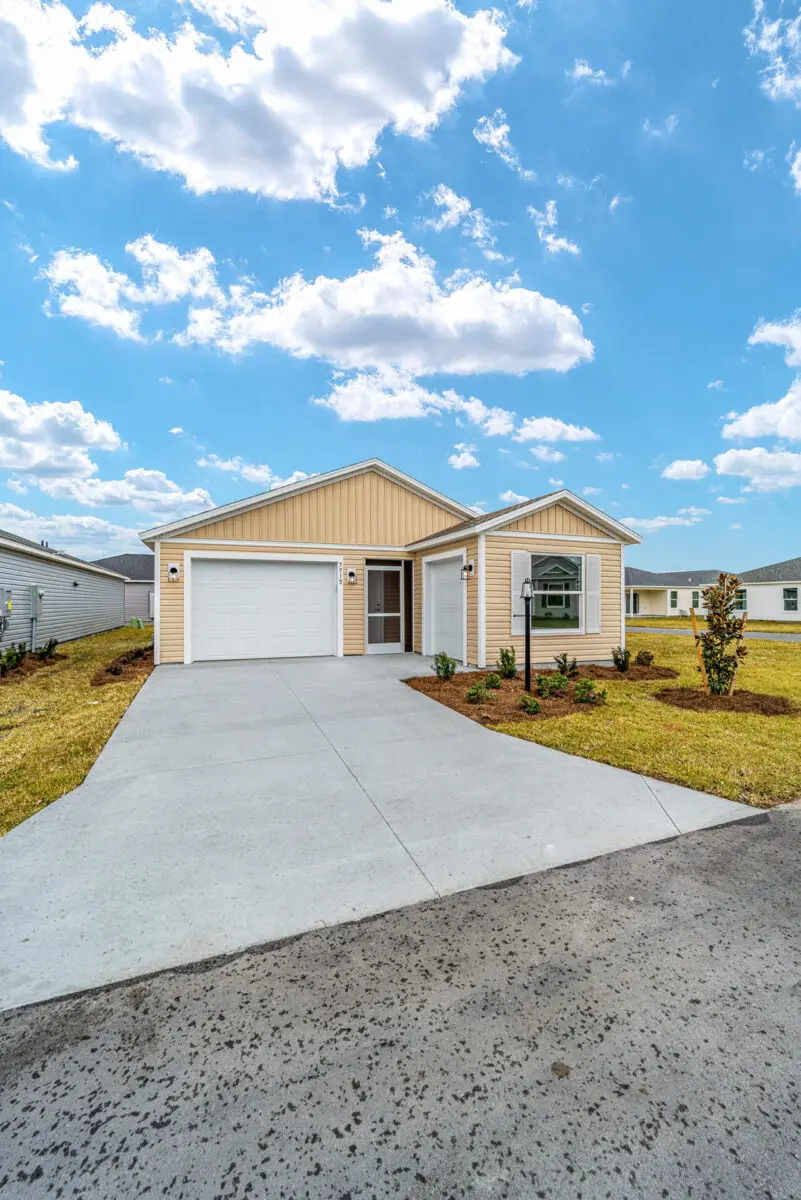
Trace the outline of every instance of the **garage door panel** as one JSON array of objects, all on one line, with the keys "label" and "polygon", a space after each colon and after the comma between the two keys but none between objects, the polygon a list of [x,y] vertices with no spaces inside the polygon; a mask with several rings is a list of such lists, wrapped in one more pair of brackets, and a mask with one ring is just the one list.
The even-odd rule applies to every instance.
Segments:
[{"label": "garage door panel", "polygon": [[337,651],[337,606],[336,565],[331,563],[244,561],[197,559],[192,563],[192,659],[198,661],[214,659],[319,656],[334,655]]},{"label": "garage door panel", "polygon": [[429,565],[429,588],[431,653],[444,651],[460,661],[464,655],[464,585],[461,579],[462,559],[454,558]]}]

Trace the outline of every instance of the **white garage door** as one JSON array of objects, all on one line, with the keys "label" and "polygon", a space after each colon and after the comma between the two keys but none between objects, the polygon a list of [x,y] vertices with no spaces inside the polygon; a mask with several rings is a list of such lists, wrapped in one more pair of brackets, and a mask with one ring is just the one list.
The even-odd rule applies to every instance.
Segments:
[{"label": "white garage door", "polygon": [[464,585],[461,579],[462,559],[453,558],[428,565],[428,572],[430,615],[429,633],[430,639],[429,653],[434,654],[444,650],[452,657],[462,661],[464,653]]},{"label": "white garage door", "polygon": [[313,562],[270,562],[251,560],[193,559],[191,569],[191,644],[193,661],[229,659],[336,655],[337,650],[337,619],[336,564]]}]

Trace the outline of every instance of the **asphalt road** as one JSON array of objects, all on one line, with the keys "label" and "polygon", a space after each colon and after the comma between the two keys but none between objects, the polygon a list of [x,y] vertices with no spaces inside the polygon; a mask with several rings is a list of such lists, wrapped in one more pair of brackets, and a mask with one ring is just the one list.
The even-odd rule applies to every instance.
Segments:
[{"label": "asphalt road", "polygon": [[801,809],[797,808],[448,898],[216,962],[6,1014],[0,1023],[0,1196],[228,1200],[232,1198],[545,1198],[796,1198],[801,1190]]},{"label": "asphalt road", "polygon": [[[627,632],[636,633],[661,634],[675,636],[694,637],[692,629],[676,628],[666,628],[644,625],[642,626],[627,626]],[[745,636],[746,640],[763,640],[789,642],[801,642],[801,633],[766,632],[746,631]]]}]

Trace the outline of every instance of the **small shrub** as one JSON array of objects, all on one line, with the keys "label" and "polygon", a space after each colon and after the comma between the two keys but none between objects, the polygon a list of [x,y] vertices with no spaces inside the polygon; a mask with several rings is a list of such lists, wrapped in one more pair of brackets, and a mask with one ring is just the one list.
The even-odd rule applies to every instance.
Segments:
[{"label": "small shrub", "polygon": [[438,679],[443,680],[448,680],[452,678],[456,672],[457,665],[456,660],[448,656],[446,652],[442,651],[435,655],[433,666],[435,672]]},{"label": "small shrub", "polygon": [[521,709],[529,715],[535,715],[541,711],[541,707],[538,699],[530,694],[525,693],[521,697],[520,704]]},{"label": "small shrub", "polygon": [[700,646],[710,693],[714,695],[724,695],[733,693],[736,674],[741,660],[747,653],[747,647],[743,641],[746,619],[744,615],[737,617],[740,580],[735,576],[723,572],[716,583],[702,590],[702,601],[707,610],[707,631],[698,636],[697,641]]},{"label": "small shrub", "polygon": [[26,655],[27,651],[25,642],[21,642],[17,645],[11,643],[0,657],[0,675],[6,676],[9,671],[15,670],[23,661]]},{"label": "small shrub", "polygon": [[537,676],[537,689],[540,697],[547,698],[553,695],[561,695],[565,690],[568,685],[568,679],[564,674],[557,672],[550,676]]},{"label": "small shrub", "polygon": [[46,661],[52,658],[58,644],[58,639],[50,637],[36,653],[38,658],[43,661]]},{"label": "small shrub", "polygon": [[507,648],[501,648],[497,662],[498,673],[503,678],[511,679],[515,678],[517,673],[516,660],[516,655],[514,647]]},{"label": "small shrub", "polygon": [[653,665],[655,657],[653,653],[647,650],[640,650],[635,657],[635,664],[639,666],[648,667]]},{"label": "small shrub", "polygon": [[613,662],[617,670],[622,673],[628,672],[631,659],[631,651],[618,646],[612,650],[612,656]]},{"label": "small shrub", "polygon": [[607,697],[607,693],[606,689],[599,689],[591,679],[580,679],[575,683],[574,694],[574,701],[577,703],[584,703],[598,705],[605,704]]},{"label": "small shrub", "polygon": [[497,690],[501,688],[502,682],[500,675],[494,672],[490,672],[484,677],[483,686],[488,689]]},{"label": "small shrub", "polygon": [[465,699],[472,704],[477,704],[485,702],[491,699],[491,694],[485,687],[480,684],[475,684],[468,689],[465,695]]},{"label": "small shrub", "polygon": [[578,678],[579,672],[576,657],[570,659],[567,653],[562,653],[554,657],[558,672],[570,679]]}]

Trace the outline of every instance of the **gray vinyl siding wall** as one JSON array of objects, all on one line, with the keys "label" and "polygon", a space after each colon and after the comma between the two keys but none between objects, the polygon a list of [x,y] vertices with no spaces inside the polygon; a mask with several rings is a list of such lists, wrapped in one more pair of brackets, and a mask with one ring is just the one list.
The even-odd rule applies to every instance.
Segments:
[{"label": "gray vinyl siding wall", "polygon": [[139,618],[146,622],[152,620],[149,597],[154,592],[155,584],[151,582],[138,582],[130,581],[125,583],[125,619],[127,624],[132,618]]},{"label": "gray vinyl siding wall", "polygon": [[0,649],[4,649],[12,642],[24,641],[31,647],[31,612],[30,585],[35,584],[44,591],[43,616],[37,623],[35,642],[37,648],[53,636],[63,642],[122,626],[125,622],[124,607],[124,579],[85,570],[78,565],[57,562],[0,547],[0,588],[10,587],[12,591],[12,611],[8,629],[0,637]]}]

